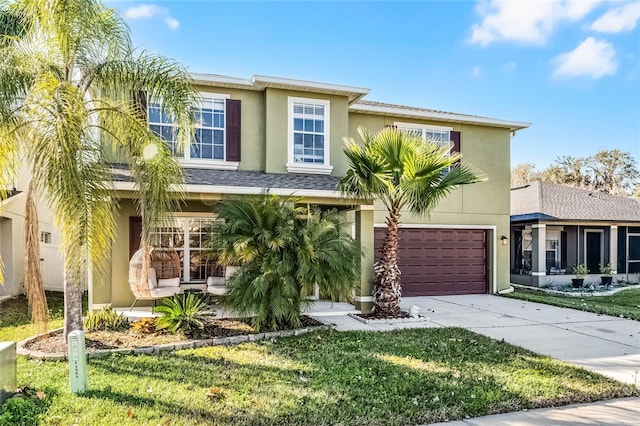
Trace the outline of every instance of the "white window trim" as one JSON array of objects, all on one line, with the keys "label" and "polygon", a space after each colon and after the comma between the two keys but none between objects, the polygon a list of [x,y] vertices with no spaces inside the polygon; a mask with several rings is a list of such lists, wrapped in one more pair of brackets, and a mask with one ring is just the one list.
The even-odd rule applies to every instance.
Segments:
[{"label": "white window trim", "polygon": [[[190,274],[190,264],[191,248],[188,243],[190,235],[188,227],[185,221],[182,228],[184,242],[182,247],[173,249],[183,252],[183,259],[181,262],[182,276],[183,280],[180,284],[191,283],[201,283],[205,281],[201,280],[192,280]],[[168,220],[173,222],[166,225],[168,226],[173,227],[176,219],[182,219],[186,220],[193,219],[215,220],[217,216],[211,213],[191,212],[187,213],[173,213],[166,216]],[[204,250],[202,247],[200,250]]]},{"label": "white window trim", "polygon": [[[445,126],[429,125],[416,123],[398,122],[394,122],[394,126],[399,130],[405,130],[418,129],[422,130],[423,141],[427,141],[425,131],[438,131],[442,132],[445,131],[449,132],[449,141],[448,141],[450,149],[446,156],[451,157],[451,148],[453,147],[453,143],[451,139],[451,133],[454,129],[451,127]],[[441,144],[439,141],[436,144],[445,146],[443,140]],[[448,167],[444,170],[448,171],[450,168]]]},{"label": "white window trim", "polygon": [[231,170],[233,171],[238,170],[240,162],[234,162],[223,160],[211,160],[201,159],[193,160],[191,159],[187,160],[182,158],[178,158],[178,162],[180,163],[182,167],[187,168],[213,169],[220,170]]},{"label": "white window trim", "polygon": [[452,127],[432,125],[428,125],[415,123],[399,122],[394,122],[394,126],[399,130],[405,130],[418,129],[422,130],[422,134],[423,140],[427,140],[425,135],[425,131],[437,131],[441,132],[445,131],[449,132],[449,144],[452,145],[451,136],[451,131],[453,131]]},{"label": "white window trim", "polygon": [[[330,101],[328,100],[313,98],[288,97],[288,112],[287,117],[288,123],[287,127],[288,137],[288,159],[286,165],[287,171],[291,173],[322,174],[327,175],[331,174],[333,168],[330,164]],[[325,108],[324,135],[324,165],[315,164],[297,163],[294,162],[294,153],[293,106],[295,102],[322,104]]]},{"label": "white window trim", "polygon": [[[182,167],[189,168],[198,168],[224,170],[229,170],[234,171],[239,169],[240,162],[226,161],[226,154],[227,118],[227,114],[226,103],[225,101],[224,120],[224,131],[223,135],[224,145],[224,150],[223,154],[225,159],[221,160],[217,159],[203,159],[199,158],[195,159],[191,159],[190,154],[190,146],[186,148],[182,155],[176,158],[178,162]],[[227,94],[204,92],[199,92],[199,94],[202,98],[215,99],[229,99],[231,95]],[[202,108],[202,102],[197,105]],[[147,120],[149,124],[148,114],[147,116]]]}]

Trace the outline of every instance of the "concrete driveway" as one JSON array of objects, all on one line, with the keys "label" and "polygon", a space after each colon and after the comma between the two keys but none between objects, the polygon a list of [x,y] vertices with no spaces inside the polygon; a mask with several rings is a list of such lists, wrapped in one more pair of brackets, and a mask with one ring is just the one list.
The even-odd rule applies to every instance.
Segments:
[{"label": "concrete driveway", "polygon": [[627,383],[640,385],[640,322],[624,319],[491,295],[467,295],[457,296],[404,297],[400,305],[407,311],[412,304],[421,308],[421,314],[429,318],[428,322],[389,324],[364,324],[350,317],[329,312],[321,316],[312,315],[322,322],[335,324],[338,330],[356,330],[385,331],[403,328],[434,327],[460,327],[540,353],[576,364]]},{"label": "concrete driveway", "polygon": [[420,306],[422,314],[429,317],[432,323],[447,327],[462,327],[495,339],[503,339],[507,342],[543,354],[573,363],[625,382],[640,385],[640,323],[636,321],[575,310],[491,295],[467,295],[462,296],[410,297],[403,298],[401,304],[406,310],[412,305]]}]

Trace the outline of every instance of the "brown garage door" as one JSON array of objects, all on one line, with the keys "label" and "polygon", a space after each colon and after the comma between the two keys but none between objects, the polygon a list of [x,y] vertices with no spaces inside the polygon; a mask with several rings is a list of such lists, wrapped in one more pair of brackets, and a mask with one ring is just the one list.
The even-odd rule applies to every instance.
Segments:
[{"label": "brown garage door", "polygon": [[[401,271],[402,293],[406,296],[479,294],[488,293],[487,258],[487,230],[403,228],[400,229],[399,267]],[[384,236],[385,228],[375,228],[375,239],[376,261],[379,257],[379,252]]]}]

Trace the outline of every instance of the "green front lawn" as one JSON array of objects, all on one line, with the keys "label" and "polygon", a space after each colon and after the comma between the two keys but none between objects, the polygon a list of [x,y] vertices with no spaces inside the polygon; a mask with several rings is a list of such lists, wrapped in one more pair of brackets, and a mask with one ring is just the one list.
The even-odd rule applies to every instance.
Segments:
[{"label": "green front lawn", "polygon": [[513,292],[503,296],[514,298],[557,306],[572,308],[595,313],[616,316],[621,316],[640,321],[640,289],[631,289],[621,291],[611,296],[591,296],[583,297],[567,296],[548,294],[540,291],[523,289],[518,288]]},{"label": "green front lawn", "polygon": [[22,420],[27,424],[60,425],[76,424],[89,425],[117,424],[156,425],[322,425],[412,425],[538,407],[599,400],[632,395],[632,387],[553,359],[461,329],[394,330],[386,333],[326,332],[230,347],[223,346],[188,350],[160,356],[113,355],[89,361],[89,391],[83,396],[72,395],[68,389],[68,364],[63,362],[38,362],[19,359],[19,385],[32,387],[40,412],[38,418],[28,417]]},{"label": "green front lawn", "polygon": [[[22,295],[8,300],[0,304],[0,341],[19,341],[44,331],[40,329],[35,325],[31,324],[27,304],[26,296]],[[58,328],[63,327],[64,305],[63,292],[51,292],[47,291],[46,294],[50,320],[48,324],[48,330]],[[83,309],[86,313],[86,295],[83,299]]]}]

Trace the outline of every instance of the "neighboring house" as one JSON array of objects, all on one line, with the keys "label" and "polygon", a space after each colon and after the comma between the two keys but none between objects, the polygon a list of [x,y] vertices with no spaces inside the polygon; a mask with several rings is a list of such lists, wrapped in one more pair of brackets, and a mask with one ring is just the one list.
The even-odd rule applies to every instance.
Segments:
[{"label": "neighboring house", "polygon": [[[0,258],[3,264],[3,271],[4,285],[0,285],[0,296],[13,296],[24,293],[25,234],[24,229],[25,204],[28,181],[24,181],[28,174],[23,171],[15,186],[4,200],[0,201]],[[37,200],[40,237],[40,254],[43,283],[46,290],[63,291],[63,284],[62,255],[59,249],[60,237],[53,225],[53,220],[43,200]]]},{"label": "neighboring house", "polygon": [[511,189],[511,283],[538,286],[548,286],[554,284],[567,284],[572,281],[572,267],[585,262],[589,274],[586,278],[586,283],[599,282],[599,267],[611,263],[614,272],[619,279],[636,280],[640,271],[640,204],[638,200],[538,181]]},{"label": "neighboring house", "polygon": [[[158,240],[177,249],[183,264],[182,282],[203,283],[208,277],[224,273],[205,260],[202,254],[207,228],[215,218],[215,202],[231,194],[258,194],[268,187],[273,194],[302,196],[303,202],[326,209],[337,208],[353,225],[353,235],[363,250],[361,283],[356,295],[356,307],[367,310],[371,307],[374,251],[380,244],[386,213],[382,205],[373,205],[344,198],[336,188],[337,181],[348,171],[347,157],[343,154],[344,137],[358,138],[357,128],[363,126],[374,132],[389,126],[416,132],[461,151],[466,161],[485,173],[488,181],[458,188],[428,217],[403,216],[400,259],[404,295],[494,293],[509,288],[509,248],[499,242],[509,234],[510,137],[517,131],[529,127],[526,123],[367,101],[362,99],[370,89],[255,75],[250,79],[203,74],[192,74],[203,98],[202,104],[194,106],[198,123],[192,144],[180,158],[185,170],[187,200],[182,211],[174,213],[171,223],[157,229]],[[140,243],[140,222],[132,200],[134,186],[126,169],[115,169],[114,187],[120,197],[116,239],[111,254],[109,274],[89,284],[90,306],[97,307],[106,304],[128,307],[134,299],[128,285],[128,262]],[[175,126],[156,100],[146,99],[148,125],[172,146],[175,140]]]}]

